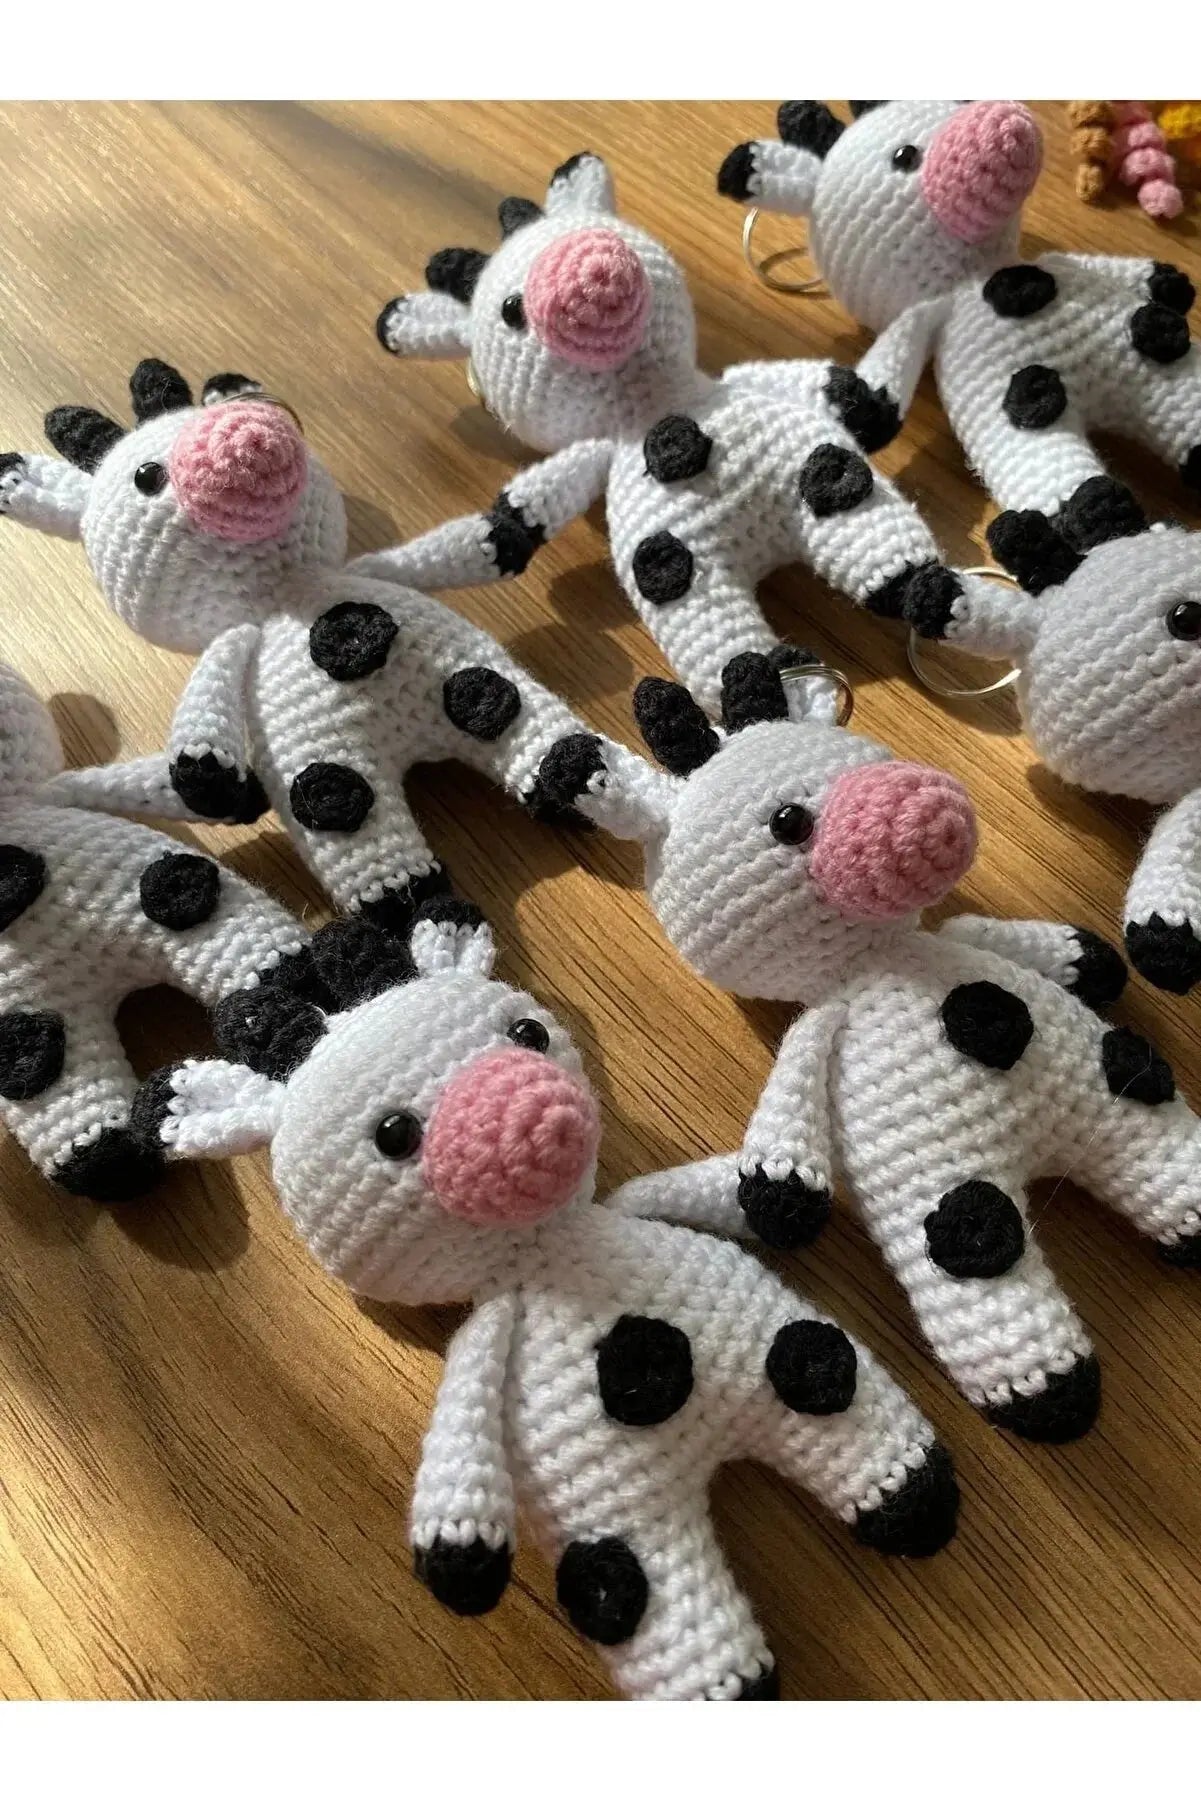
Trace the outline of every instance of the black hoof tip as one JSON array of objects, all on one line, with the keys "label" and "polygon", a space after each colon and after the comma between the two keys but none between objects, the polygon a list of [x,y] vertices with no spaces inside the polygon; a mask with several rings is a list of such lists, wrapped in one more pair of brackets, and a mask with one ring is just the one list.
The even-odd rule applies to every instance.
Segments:
[{"label": "black hoof tip", "polygon": [[1068,1371],[1050,1375],[1044,1390],[1029,1396],[1015,1394],[1010,1401],[986,1407],[983,1411],[991,1423],[1030,1440],[1049,1443],[1066,1443],[1085,1435],[1097,1421],[1101,1400],[1101,1373],[1097,1358],[1091,1354],[1079,1359]]},{"label": "black hoof tip", "polygon": [[775,1249],[786,1250],[806,1246],[816,1239],[828,1221],[833,1204],[828,1188],[809,1186],[795,1170],[779,1181],[769,1178],[761,1167],[740,1176],[738,1191],[739,1203],[751,1228],[764,1243]]},{"label": "black hoof tip", "polygon": [[1124,930],[1127,953],[1134,968],[1151,984],[1168,992],[1181,995],[1187,994],[1201,979],[1201,943],[1188,921],[1170,925],[1156,912],[1144,923],[1129,922]]},{"label": "black hoof tip", "polygon": [[404,296],[396,296],[389,300],[381,311],[377,318],[375,327],[377,339],[383,349],[391,354],[397,354],[388,337],[389,329],[403,303]]},{"label": "black hoof tip", "polygon": [[107,1127],[91,1143],[72,1152],[53,1169],[53,1179],[71,1193],[105,1204],[114,1204],[141,1197],[156,1185],[164,1173],[165,1161],[162,1152],[131,1127]]},{"label": "black hoof tip", "polygon": [[888,1555],[927,1557],[942,1549],[955,1534],[959,1504],[959,1492],[950,1455],[943,1445],[936,1443],[929,1448],[922,1466],[911,1472],[904,1486],[874,1509],[859,1514],[854,1526],[855,1537],[861,1542]]},{"label": "black hoof tip", "polygon": [[1172,1267],[1190,1270],[1201,1269],[1201,1231],[1191,1236],[1180,1237],[1173,1245],[1159,1245],[1158,1252],[1161,1260]]},{"label": "black hoof tip", "polygon": [[740,1701],[780,1700],[780,1679],[777,1666],[773,1664],[754,1678],[743,1678],[738,1694],[734,1698]]},{"label": "black hoof tip", "polygon": [[176,792],[194,814],[203,818],[245,824],[254,823],[271,805],[254,771],[240,772],[236,767],[223,765],[210,750],[198,756],[182,754],[170,765],[170,781]]},{"label": "black hoof tip", "polygon": [[1127,981],[1127,967],[1119,952],[1103,938],[1087,929],[1077,927],[1075,933],[1081,952],[1076,962],[1073,992],[1089,1007],[1098,1010],[1110,1007],[1121,997]]},{"label": "black hoof tip", "polygon": [[1191,447],[1180,466],[1180,474],[1184,485],[1195,491],[1201,490],[1201,444]]},{"label": "black hoof tip", "polygon": [[414,1568],[417,1576],[444,1606],[461,1616],[477,1616],[491,1611],[499,1602],[509,1581],[512,1555],[506,1542],[496,1550],[478,1537],[465,1544],[452,1543],[439,1538],[427,1549],[415,1551]]},{"label": "black hoof tip", "polygon": [[908,581],[902,603],[902,614],[907,623],[923,638],[943,639],[954,618],[955,603],[963,594],[962,584],[956,574],[944,565],[933,563],[916,568]]},{"label": "black hoof tip", "polygon": [[25,469],[25,458],[21,453],[13,452],[0,453],[0,479],[12,472]]},{"label": "black hoof tip", "polygon": [[446,870],[440,864],[433,864],[429,870],[412,878],[402,886],[387,888],[378,899],[360,902],[357,910],[359,918],[368,922],[379,930],[407,943],[418,911],[424,903],[432,899],[453,894],[451,880]]},{"label": "black hoof tip", "polygon": [[741,202],[751,198],[751,184],[755,171],[753,142],[744,142],[734,147],[726,156],[720,168],[717,179],[717,190],[722,196]]}]

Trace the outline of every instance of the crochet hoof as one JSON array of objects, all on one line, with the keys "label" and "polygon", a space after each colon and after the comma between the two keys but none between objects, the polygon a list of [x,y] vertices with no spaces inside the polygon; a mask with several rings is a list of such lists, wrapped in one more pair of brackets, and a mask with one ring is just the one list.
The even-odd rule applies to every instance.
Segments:
[{"label": "crochet hoof", "polygon": [[780,1680],[778,1668],[773,1664],[754,1679],[743,1679],[739,1692],[734,1698],[740,1701],[780,1700]]},{"label": "crochet hoof", "polygon": [[737,1199],[753,1232],[771,1248],[785,1250],[806,1246],[815,1240],[829,1219],[832,1203],[829,1190],[823,1187],[811,1187],[793,1170],[782,1180],[772,1180],[759,1168],[740,1176]]},{"label": "crochet hoof", "polygon": [[1104,939],[1085,928],[1075,928],[1075,935],[1080,946],[1080,954],[1076,963],[1072,992],[1094,1011],[1108,1008],[1120,998],[1127,981],[1126,965],[1119,952]]},{"label": "crochet hoof", "polygon": [[1158,1250],[1161,1260],[1173,1267],[1184,1269],[1201,1269],[1201,1232],[1190,1236],[1181,1237],[1173,1245],[1159,1245]]},{"label": "crochet hoof", "polygon": [[125,1127],[107,1127],[92,1142],[75,1150],[53,1168],[53,1179],[70,1193],[108,1204],[139,1198],[153,1188],[164,1175],[165,1163],[162,1153],[154,1144],[143,1139],[138,1131]]},{"label": "crochet hoof", "polygon": [[414,1558],[415,1574],[444,1606],[459,1615],[474,1616],[491,1611],[499,1602],[508,1583],[511,1565],[511,1553],[507,1543],[495,1549],[478,1537],[465,1544],[452,1543],[438,1537],[428,1549],[417,1549]]},{"label": "crochet hoof", "polygon": [[1092,1354],[1079,1359],[1067,1372],[1051,1374],[1042,1390],[1030,1396],[1015,1394],[1010,1401],[986,1407],[983,1411],[991,1423],[1030,1440],[1049,1443],[1064,1443],[1077,1439],[1089,1431],[1098,1417],[1101,1399],[1101,1371],[1096,1357]]},{"label": "crochet hoof", "polygon": [[745,142],[736,146],[727,154],[718,173],[717,186],[719,194],[736,201],[745,201],[751,197],[751,182],[755,172],[753,143]]},{"label": "crochet hoof", "polygon": [[1169,924],[1156,912],[1144,923],[1129,922],[1125,929],[1126,950],[1134,968],[1151,984],[1168,992],[1181,995],[1187,994],[1201,979],[1201,943],[1189,922]]},{"label": "crochet hoof", "polygon": [[853,1533],[860,1542],[889,1555],[928,1557],[944,1547],[955,1534],[959,1502],[959,1492],[949,1452],[937,1441],[928,1449],[924,1463],[910,1474],[902,1489],[886,1497],[879,1507],[858,1514]]},{"label": "crochet hoof", "polygon": [[425,902],[452,892],[450,878],[443,867],[434,862],[428,871],[412,877],[402,886],[386,888],[377,899],[359,902],[357,912],[361,918],[392,936],[407,940],[417,911]]},{"label": "crochet hoof", "polygon": [[245,824],[253,823],[270,809],[270,803],[256,775],[251,771],[240,773],[236,767],[223,765],[209,750],[200,755],[181,754],[170,765],[170,784],[192,812],[203,818]]}]

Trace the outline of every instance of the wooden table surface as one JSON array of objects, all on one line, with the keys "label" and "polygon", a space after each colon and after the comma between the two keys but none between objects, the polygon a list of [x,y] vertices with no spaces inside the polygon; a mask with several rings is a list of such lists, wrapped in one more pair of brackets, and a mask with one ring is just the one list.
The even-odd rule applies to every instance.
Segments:
[{"label": "wooden table surface", "polygon": [[[357,1303],[313,1264],[276,1209],[263,1157],[180,1171],[151,1202],[106,1212],[50,1189],[6,1138],[0,1152],[0,1692],[9,1697],[604,1697],[602,1666],[557,1612],[549,1569],[527,1544],[501,1607],[479,1622],[448,1616],[412,1578],[405,1534],[410,1483],[455,1310],[389,1312]],[[243,368],[293,403],[350,500],[355,550],[380,546],[489,500],[524,454],[472,403],[460,364],[401,364],[380,354],[372,324],[384,299],[418,283],[427,253],[446,243],[494,244],[496,200],[509,192],[541,194],[552,167],[585,145],[611,160],[624,213],[667,240],[691,277],[705,365],[798,353],[855,357],[867,343],[831,300],[769,296],[741,265],[738,210],[715,197],[714,172],[731,143],[770,130],[773,104],[10,105],[0,110],[0,447],[40,448],[43,411],[72,400],[122,412],[130,369],[147,353],[178,363],[195,384],[214,369]],[[1067,1182],[1036,1197],[1041,1241],[1094,1336],[1107,1381],[1102,1422],[1084,1442],[1061,1449],[1020,1444],[987,1427],[934,1370],[899,1294],[845,1205],[816,1247],[782,1266],[885,1358],[954,1451],[965,1497],[958,1540],[930,1563],[878,1559],[773,1475],[745,1465],[721,1473],[713,1497],[723,1540],[760,1613],[789,1697],[1180,1697],[1201,1695],[1201,1280],[1165,1269],[1130,1232]],[[604,1104],[603,1182],[737,1145],[788,1016],[784,1008],[738,1002],[690,975],[658,936],[632,847],[555,835],[458,768],[444,765],[413,784],[432,843],[497,926],[505,972],[543,997],[573,1028]],[[1070,791],[1034,765],[1007,695],[949,710],[914,687],[901,637],[793,568],[766,584],[771,620],[852,675],[864,729],[965,779],[982,816],[982,851],[955,907],[1069,920],[1113,934],[1147,811]],[[52,702],[73,762],[158,749],[189,662],[142,644],[104,609],[78,546],[0,527],[0,648]],[[665,669],[615,586],[596,514],[567,531],[516,585],[454,597],[596,727],[633,742],[629,699],[638,676]],[[1075,201],[1061,108],[1046,106],[1047,170],[1028,209],[1028,245],[1145,254],[1200,272],[1195,221],[1157,229],[1129,203],[1092,211]],[[988,512],[925,386],[904,434],[880,460],[926,512],[954,561],[979,561]],[[1174,1001],[1135,980],[1119,1016],[1158,1040],[1191,1100],[1201,1104],[1201,1000]],[[326,910],[280,829],[195,833],[319,922]],[[141,1071],[206,1044],[198,1009],[159,989],[126,1006],[126,1038]],[[1197,522],[1170,476],[1119,452],[1118,465],[1152,506]]]}]

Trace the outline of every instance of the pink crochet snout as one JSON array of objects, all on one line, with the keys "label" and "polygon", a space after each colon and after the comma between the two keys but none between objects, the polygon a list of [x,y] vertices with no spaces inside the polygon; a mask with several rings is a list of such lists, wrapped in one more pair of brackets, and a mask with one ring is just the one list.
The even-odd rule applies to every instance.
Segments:
[{"label": "pink crochet snout", "polygon": [[168,469],[172,488],[188,519],[200,530],[231,542],[257,543],[283,534],[294,516],[308,477],[305,444],[288,413],[281,407],[261,402],[240,401],[211,407],[199,412],[180,432],[171,451]]},{"label": "pink crochet snout", "polygon": [[975,815],[966,789],[952,776],[924,765],[888,762],[846,772],[835,781],[824,802],[809,863],[811,876],[823,898],[847,919],[862,921],[899,918],[935,902],[949,892],[972,864],[977,842]]},{"label": "pink crochet snout", "polygon": [[925,153],[921,169],[922,195],[941,226],[950,236],[968,244],[981,244],[1013,216],[1033,188],[1041,168],[1042,142],[1040,127],[1028,109],[1018,102],[979,101],[960,106],[938,130]]},{"label": "pink crochet snout", "polygon": [[597,1104],[586,1083],[537,1052],[515,1048],[492,1052],[467,1065],[448,1084],[438,1099],[425,1133],[422,1169],[440,1205],[449,1213],[481,1226],[523,1226],[537,1221],[572,1198],[597,1152],[600,1126]]},{"label": "pink crochet snout", "polygon": [[581,368],[602,372],[620,367],[642,343],[652,304],[651,285],[640,258],[617,232],[599,227],[577,230],[555,240],[538,255],[528,273],[522,295],[526,320],[542,344],[554,355]]}]

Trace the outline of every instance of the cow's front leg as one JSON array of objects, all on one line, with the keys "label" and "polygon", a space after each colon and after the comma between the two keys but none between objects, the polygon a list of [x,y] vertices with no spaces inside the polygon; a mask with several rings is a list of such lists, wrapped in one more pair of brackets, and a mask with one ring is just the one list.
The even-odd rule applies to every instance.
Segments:
[{"label": "cow's front leg", "polygon": [[259,642],[259,626],[249,623],[229,628],[208,646],[190,675],[172,721],[169,744],[171,784],[190,811],[199,817],[251,823],[266,810],[267,800],[257,776],[248,766],[246,750],[245,694],[249,666]]},{"label": "cow's front leg", "polygon": [[830,1102],[832,1061],[836,1039],[847,1014],[842,1002],[835,1001],[807,1010],[787,1031],[772,1071],[750,1121],[739,1159],[738,1203],[752,1231],[768,1245],[783,1249],[811,1243],[829,1218],[833,1180],[833,1155]]},{"label": "cow's front leg", "polygon": [[1108,942],[1086,928],[1038,920],[1001,920],[979,915],[960,915],[943,923],[939,936],[992,952],[1046,977],[1094,1008],[1105,1008],[1115,1003],[1124,990],[1128,972],[1122,958]]},{"label": "cow's front leg", "polygon": [[1132,879],[1125,903],[1125,943],[1131,964],[1151,983],[1172,993],[1187,994],[1201,979],[1201,792],[1198,788],[1175,804],[1155,825]]}]

